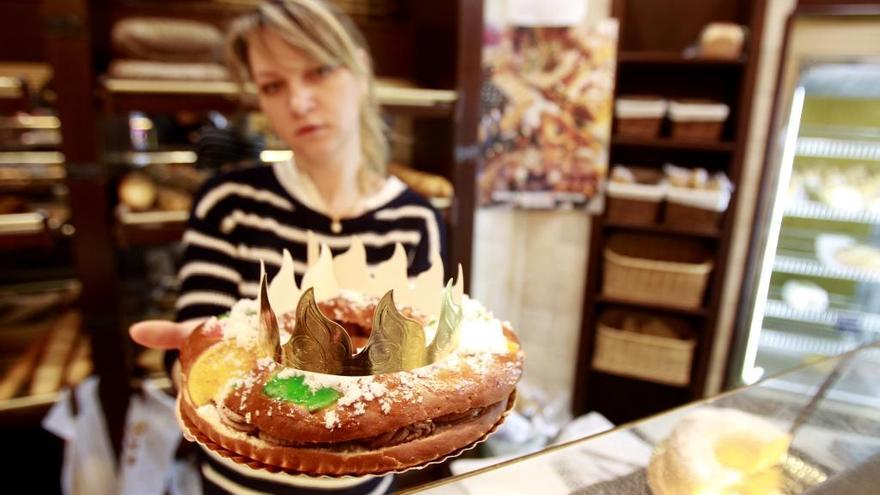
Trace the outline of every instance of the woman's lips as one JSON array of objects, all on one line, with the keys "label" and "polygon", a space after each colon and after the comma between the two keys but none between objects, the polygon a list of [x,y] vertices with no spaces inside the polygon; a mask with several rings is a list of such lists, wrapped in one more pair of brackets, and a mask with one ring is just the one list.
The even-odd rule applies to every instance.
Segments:
[{"label": "woman's lips", "polygon": [[326,126],[320,125],[307,125],[301,127],[297,129],[296,134],[298,136],[304,136],[313,134],[323,129]]}]

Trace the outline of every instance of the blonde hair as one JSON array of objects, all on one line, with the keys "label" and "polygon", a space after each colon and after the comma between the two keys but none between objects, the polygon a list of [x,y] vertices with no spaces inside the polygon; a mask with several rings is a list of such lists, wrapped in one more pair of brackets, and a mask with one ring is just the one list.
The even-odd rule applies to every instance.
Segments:
[{"label": "blonde hair", "polygon": [[363,167],[384,177],[387,172],[389,147],[375,94],[372,66],[365,40],[349,18],[321,0],[273,0],[262,3],[258,9],[237,19],[230,27],[227,38],[228,57],[233,77],[242,85],[251,80],[248,46],[250,37],[263,29],[272,29],[289,43],[320,63],[342,65],[367,82],[367,92],[360,104],[360,138],[363,161]]}]

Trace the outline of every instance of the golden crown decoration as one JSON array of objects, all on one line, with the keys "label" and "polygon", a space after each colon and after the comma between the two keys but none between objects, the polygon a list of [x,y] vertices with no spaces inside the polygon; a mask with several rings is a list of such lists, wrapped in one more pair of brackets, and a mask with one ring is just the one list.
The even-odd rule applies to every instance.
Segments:
[{"label": "golden crown decoration", "polygon": [[[397,243],[393,257],[372,270],[367,267],[365,250],[360,238],[354,237],[349,251],[333,257],[327,245],[318,246],[315,237],[309,232],[309,263],[302,280],[302,288],[298,288],[293,277],[293,264],[289,252],[284,251],[281,269],[269,285],[264,268],[260,280],[258,344],[261,353],[283,366],[319,373],[352,376],[362,376],[408,371],[443,359],[457,348],[463,317],[461,302],[463,287],[461,266],[455,287],[451,281],[442,287],[443,267],[438,255],[434,254],[431,268],[411,281],[406,277],[406,259],[401,245]],[[384,292],[374,311],[370,336],[362,349],[356,350],[346,329],[320,312],[317,301],[329,299],[340,294],[340,290],[354,291],[367,296],[377,297],[380,290]],[[438,319],[437,330],[431,343],[426,345],[425,331],[421,323],[402,314],[395,305],[395,295],[401,295],[405,305]],[[291,337],[283,345],[274,308],[289,311],[298,293],[298,301],[293,309],[295,317]]]}]

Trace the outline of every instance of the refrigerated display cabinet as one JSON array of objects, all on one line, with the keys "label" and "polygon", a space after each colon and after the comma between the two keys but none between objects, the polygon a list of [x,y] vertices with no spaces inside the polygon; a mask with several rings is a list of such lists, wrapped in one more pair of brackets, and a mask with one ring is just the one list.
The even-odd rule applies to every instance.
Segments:
[{"label": "refrigerated display cabinet", "polygon": [[728,385],[750,384],[767,374],[771,374],[880,339],[880,15],[851,10],[844,15],[793,14],[788,25],[773,118],[764,166],[762,203],[758,207],[737,327],[739,331],[731,357]]}]

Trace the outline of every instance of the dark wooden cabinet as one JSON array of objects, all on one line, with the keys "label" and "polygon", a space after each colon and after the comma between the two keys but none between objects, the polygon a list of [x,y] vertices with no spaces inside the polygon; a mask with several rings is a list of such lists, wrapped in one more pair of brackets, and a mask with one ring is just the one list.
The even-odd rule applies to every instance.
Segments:
[{"label": "dark wooden cabinet", "polygon": [[[583,319],[573,407],[576,414],[596,410],[618,423],[636,419],[701,397],[715,335],[720,297],[724,282],[737,194],[735,189],[722,226],[718,231],[691,232],[687,229],[623,224],[599,216],[592,219]],[[609,162],[661,168],[667,162],[725,172],[734,184],[738,184],[745,151],[765,6],[765,1],[702,0],[614,0],[612,15],[621,21],[616,88],[617,95],[655,95],[665,98],[700,98],[725,102],[731,109],[719,142],[680,141],[669,137],[638,139],[612,135]],[[602,296],[603,250],[609,234],[622,231],[698,239],[714,253],[714,266],[702,307],[686,310],[648,303],[638,303]],[[597,371],[592,368],[597,321],[603,310],[611,308],[635,309],[684,318],[698,331],[689,385],[677,387]],[[720,21],[747,26],[748,34],[742,58],[733,60],[716,60],[685,57],[682,52],[697,41],[704,25]],[[665,122],[660,135],[670,136]]]}]

